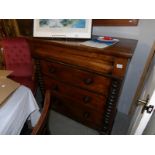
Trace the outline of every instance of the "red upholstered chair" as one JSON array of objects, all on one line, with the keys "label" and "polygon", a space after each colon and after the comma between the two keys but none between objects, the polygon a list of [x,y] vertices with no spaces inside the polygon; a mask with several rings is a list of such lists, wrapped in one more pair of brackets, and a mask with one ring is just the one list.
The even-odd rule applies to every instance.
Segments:
[{"label": "red upholstered chair", "polygon": [[30,49],[26,39],[19,37],[15,37],[17,38],[7,38],[0,41],[1,50],[3,54],[4,58],[4,65],[7,70],[11,70],[14,72],[10,75],[10,79],[11,78],[19,83],[28,87],[34,92],[35,90],[34,73],[34,69],[31,56]]}]

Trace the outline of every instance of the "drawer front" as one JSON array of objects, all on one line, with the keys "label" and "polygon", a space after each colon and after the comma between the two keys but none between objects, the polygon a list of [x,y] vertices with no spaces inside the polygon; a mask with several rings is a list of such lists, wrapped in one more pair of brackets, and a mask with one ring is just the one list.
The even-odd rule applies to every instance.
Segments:
[{"label": "drawer front", "polygon": [[46,88],[51,89],[53,94],[60,96],[64,96],[71,100],[72,100],[72,102],[78,106],[82,105],[88,107],[94,108],[94,110],[99,111],[104,111],[106,102],[106,97],[102,95],[100,95],[90,92],[89,91],[78,88],[77,87],[69,86],[63,83],[46,76],[44,78],[45,86]]},{"label": "drawer front", "polygon": [[44,74],[56,79],[60,80],[73,85],[76,86],[80,87],[96,92],[101,93],[105,95],[109,94],[108,93],[109,88],[111,83],[111,79],[105,78],[107,77],[99,76],[99,75],[88,72],[70,67],[69,66],[57,63],[49,62],[45,61],[41,61],[41,69],[43,73]]},{"label": "drawer front", "polygon": [[85,125],[86,125],[95,129],[100,129],[102,127],[103,117],[103,113],[99,113],[92,110],[94,109],[84,107],[84,106],[79,107],[74,105],[73,105],[72,101],[67,99],[63,97],[53,96],[53,100],[52,109],[69,117],[72,119],[73,119],[82,123]]},{"label": "drawer front", "polygon": [[[79,66],[92,70],[102,73],[107,74],[111,74],[113,70],[113,67],[114,57],[112,56],[103,55],[102,51],[100,54],[95,52],[89,52],[85,50],[74,49],[70,48],[66,48],[66,45],[62,47],[54,46],[50,47],[50,49],[46,47],[47,48],[44,48],[36,47],[35,51],[33,51],[34,53],[33,52],[34,57],[38,56],[41,58],[46,58],[55,60],[63,62],[69,64],[71,64]],[[65,44],[67,43],[66,41]]]}]

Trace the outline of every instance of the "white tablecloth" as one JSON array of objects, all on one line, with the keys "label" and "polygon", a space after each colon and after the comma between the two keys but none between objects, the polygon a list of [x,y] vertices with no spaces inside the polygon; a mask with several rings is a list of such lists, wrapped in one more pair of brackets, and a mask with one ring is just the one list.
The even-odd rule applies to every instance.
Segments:
[{"label": "white tablecloth", "polygon": [[29,117],[30,119],[33,127],[36,124],[40,116],[39,108],[34,98],[30,89],[24,86],[20,86],[5,102],[4,104],[0,105],[0,134],[11,135],[11,134],[15,135],[20,134],[25,122]]}]

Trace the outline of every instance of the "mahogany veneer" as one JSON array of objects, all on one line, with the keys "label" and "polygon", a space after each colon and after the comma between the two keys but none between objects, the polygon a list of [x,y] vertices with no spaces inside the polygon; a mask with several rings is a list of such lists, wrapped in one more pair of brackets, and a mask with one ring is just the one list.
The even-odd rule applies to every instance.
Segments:
[{"label": "mahogany veneer", "polygon": [[136,46],[137,42],[136,40],[119,38],[120,42],[112,46],[103,49],[99,49],[85,46],[81,45],[79,41],[47,40],[36,38],[27,38],[31,46],[32,50],[32,54],[35,60],[37,68],[37,77],[43,94],[46,87],[51,90],[53,104],[52,108],[57,111],[67,116],[99,131],[103,134],[110,134],[113,124],[116,112],[118,100],[123,79],[124,79],[128,64],[129,64]]}]

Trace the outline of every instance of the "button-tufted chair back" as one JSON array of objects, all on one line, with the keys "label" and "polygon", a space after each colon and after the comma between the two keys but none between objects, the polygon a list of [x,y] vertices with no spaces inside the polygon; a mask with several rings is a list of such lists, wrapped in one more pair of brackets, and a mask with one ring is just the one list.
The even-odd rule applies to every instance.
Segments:
[{"label": "button-tufted chair back", "polygon": [[1,46],[4,57],[5,68],[8,70],[12,70],[13,72],[11,76],[10,77],[14,80],[22,84],[27,86],[28,87],[33,91],[34,91],[34,82],[32,78],[33,78],[33,74],[34,70],[33,69],[33,65],[30,50],[29,46],[26,40],[26,39],[18,37],[16,38],[11,38],[3,39],[1,42]]}]

